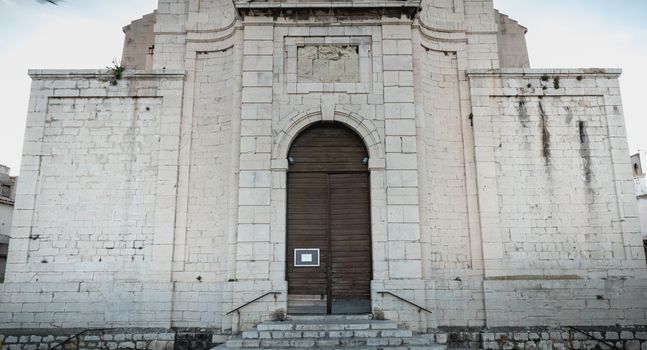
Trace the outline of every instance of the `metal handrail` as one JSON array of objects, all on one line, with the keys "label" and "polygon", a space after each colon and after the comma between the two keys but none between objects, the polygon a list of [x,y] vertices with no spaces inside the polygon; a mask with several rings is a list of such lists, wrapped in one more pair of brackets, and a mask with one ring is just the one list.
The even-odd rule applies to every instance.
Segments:
[{"label": "metal handrail", "polygon": [[418,312],[423,311],[425,311],[429,313],[431,313],[433,312],[429,310],[404,298],[401,297],[391,292],[387,291],[383,291],[379,292],[376,293],[380,294],[385,295],[383,294],[388,294],[400,300],[416,307],[419,309]]},{"label": "metal handrail", "polygon": [[585,335],[591,339],[602,343],[606,345],[612,349],[621,350],[620,348],[619,348],[615,345],[603,339],[599,339],[585,331],[575,327],[571,326],[564,326],[564,328],[567,328],[575,331],[584,335]]},{"label": "metal handrail", "polygon": [[75,339],[88,332],[95,331],[103,331],[106,329],[104,328],[101,328],[97,329],[86,329],[74,335],[67,338],[67,339],[60,343],[50,348],[49,350],[53,350],[66,344]]},{"label": "metal handrail", "polygon": [[225,314],[226,315],[228,315],[241,309],[247,306],[248,305],[253,303],[263,298],[268,295],[278,295],[282,294],[281,292],[273,291],[264,294],[230,311]]}]

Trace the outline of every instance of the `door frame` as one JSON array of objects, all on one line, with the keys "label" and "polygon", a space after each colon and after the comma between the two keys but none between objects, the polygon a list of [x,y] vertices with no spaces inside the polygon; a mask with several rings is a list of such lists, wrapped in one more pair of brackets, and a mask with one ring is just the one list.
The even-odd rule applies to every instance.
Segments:
[{"label": "door frame", "polygon": [[[358,251],[362,257],[368,259],[368,274],[358,274],[357,278],[369,283],[366,287],[367,301],[371,303],[371,282],[374,278],[373,259],[373,251],[371,195],[371,172],[367,162],[360,163],[361,158],[357,159],[355,164],[354,156],[369,157],[370,153],[364,139],[354,129],[343,123],[335,122],[319,122],[310,124],[299,132],[293,139],[288,150],[288,157],[294,156],[297,160],[291,160],[286,173],[285,200],[285,276],[288,283],[288,304],[290,292],[289,277],[296,278],[298,268],[294,266],[289,258],[294,248],[293,239],[300,240],[304,239],[300,230],[293,232],[294,237],[290,240],[290,174],[314,174],[313,178],[324,177],[317,183],[313,183],[316,189],[324,185],[325,194],[317,190],[319,196],[324,197],[321,209],[325,208],[326,215],[319,224],[315,223],[312,228],[320,232],[322,227],[325,234],[325,243],[315,237],[311,249],[318,243],[320,248],[325,247],[326,254],[319,257],[326,257],[325,271],[318,270],[316,274],[325,273],[326,314],[333,314],[334,279],[333,262],[333,245],[334,241],[332,223],[332,194],[331,177],[338,174],[356,174],[365,187],[362,196],[366,196],[360,205],[367,219],[366,225],[366,231],[360,231],[359,242],[368,245],[368,249]],[[337,148],[338,144],[330,139],[321,139],[326,136],[335,135],[342,144],[348,143],[348,148]],[[305,192],[306,199],[309,188],[301,183],[300,190]],[[311,281],[318,285],[323,283],[320,277]],[[327,152],[339,152],[332,160]],[[348,297],[339,299],[350,301],[352,293],[348,293]],[[306,276],[304,280],[293,279],[301,284],[308,280]],[[299,157],[310,160],[299,162]],[[349,273],[353,276],[351,264]],[[313,302],[312,307],[316,308],[317,303]],[[294,216],[298,221],[302,217]],[[343,266],[340,272],[344,276]],[[318,212],[318,207],[312,209]],[[344,282],[343,278],[338,282]]]},{"label": "door frame", "polygon": [[[324,121],[335,121],[340,122],[360,136],[368,151],[369,160],[368,164],[370,188],[372,259],[373,280],[371,284],[372,307],[382,307],[382,299],[378,292],[384,290],[386,285],[391,283],[390,272],[390,263],[386,255],[386,242],[388,242],[388,234],[386,176],[386,155],[383,134],[372,119],[368,119],[357,113],[348,111],[339,106],[330,106],[330,115],[324,115],[319,107],[304,111],[296,111],[279,119],[275,128],[276,137],[273,142],[270,170],[271,174],[271,185],[269,233],[270,240],[274,243],[270,249],[270,264],[267,276],[270,284],[287,295],[286,271],[285,266],[287,232],[286,228],[287,212],[287,191],[288,153],[296,135],[313,123]],[[398,290],[398,286],[402,285],[401,279],[391,281],[393,285],[389,289]],[[287,297],[281,297],[283,305],[287,310]]]}]

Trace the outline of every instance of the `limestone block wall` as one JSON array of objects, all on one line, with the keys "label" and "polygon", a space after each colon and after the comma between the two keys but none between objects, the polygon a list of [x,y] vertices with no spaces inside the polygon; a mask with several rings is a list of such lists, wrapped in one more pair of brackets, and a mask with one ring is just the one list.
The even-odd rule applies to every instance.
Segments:
[{"label": "limestone block wall", "polygon": [[641,226],[641,231],[643,236],[643,240],[647,241],[647,196],[644,195],[637,198],[638,205],[639,215]]},{"label": "limestone block wall", "polygon": [[485,322],[482,280],[483,274],[481,239],[476,186],[473,139],[470,115],[469,85],[465,73],[468,68],[493,68],[499,66],[495,24],[492,20],[495,14],[491,1],[423,1],[419,22],[414,24],[414,58],[416,93],[417,139],[419,170],[418,176],[423,266],[427,305],[433,308],[434,314],[429,318],[428,327],[451,326],[482,326]]},{"label": "limestone block wall", "polygon": [[223,283],[227,281],[229,229],[231,224],[231,191],[234,172],[232,168],[232,143],[237,141],[231,126],[235,107],[234,92],[237,88],[235,76],[234,53],[232,48],[222,51],[203,52],[196,55],[195,80],[190,88],[193,94],[192,114],[186,115],[187,135],[186,159],[182,160],[187,164],[187,178],[181,179],[180,210],[186,211],[185,225],[176,224],[173,274],[174,288],[173,325],[179,327],[221,327],[222,307]]},{"label": "limestone block wall", "polygon": [[155,57],[153,67],[157,69],[185,69],[187,61],[192,60],[192,50],[187,51],[187,47],[191,45],[192,37],[209,37],[232,28],[236,17],[236,13],[232,2],[225,0],[158,0],[157,20],[155,27]]},{"label": "limestone block wall", "polygon": [[170,223],[164,196],[173,190],[171,169],[178,138],[173,136],[180,105],[177,96],[184,75],[180,73],[129,74],[113,86],[109,72],[99,71],[30,71],[33,80],[20,179],[5,283],[0,288],[0,328],[30,328],[112,326],[169,326],[171,298],[169,242],[166,235]]},{"label": "limestone block wall", "polygon": [[476,69],[491,69],[500,67],[496,32],[497,32],[496,16],[492,0],[463,0],[465,12],[464,27],[465,33],[467,40],[467,59],[469,68]]},{"label": "limestone block wall", "polygon": [[647,306],[645,301],[646,271],[632,183],[623,116],[616,70],[537,70],[506,69],[499,71],[469,71],[484,256],[486,317],[488,326],[521,326],[571,324],[582,325],[641,324],[645,322]]},{"label": "limestone block wall", "polygon": [[421,58],[421,91],[423,113],[418,121],[418,139],[420,170],[418,177],[421,188],[420,196],[424,259],[425,277],[428,281],[427,290],[431,291],[428,302],[435,307],[435,326],[481,326],[484,322],[482,284],[482,269],[474,177],[470,142],[471,128],[469,119],[463,105],[468,96],[468,89],[464,74],[460,73],[459,66],[464,64],[465,51],[443,51],[431,48],[424,48]]}]

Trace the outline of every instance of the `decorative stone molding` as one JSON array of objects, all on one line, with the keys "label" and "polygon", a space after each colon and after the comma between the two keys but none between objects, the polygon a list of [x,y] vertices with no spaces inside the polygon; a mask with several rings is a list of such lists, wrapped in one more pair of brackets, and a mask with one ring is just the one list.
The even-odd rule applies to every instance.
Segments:
[{"label": "decorative stone molding", "polygon": [[[378,130],[376,126],[372,121],[361,116],[355,113],[342,110],[337,107],[335,107],[333,121],[341,122],[357,132],[364,141],[369,152],[370,164],[377,166],[384,163],[384,148],[379,136]],[[279,161],[286,158],[291,144],[294,139],[300,132],[313,123],[320,121],[325,121],[320,107],[284,118],[280,127],[277,135],[272,157],[273,161],[278,167]],[[287,162],[282,163],[287,167]]]}]

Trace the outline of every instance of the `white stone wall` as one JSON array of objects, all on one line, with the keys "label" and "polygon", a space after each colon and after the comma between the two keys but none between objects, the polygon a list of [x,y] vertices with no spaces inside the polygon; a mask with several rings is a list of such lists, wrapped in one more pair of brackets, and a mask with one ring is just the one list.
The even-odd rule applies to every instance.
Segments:
[{"label": "white stone wall", "polygon": [[220,327],[222,312],[222,285],[227,279],[228,257],[228,239],[230,211],[230,201],[232,170],[232,144],[235,140],[232,128],[232,119],[234,104],[233,97],[235,88],[234,55],[232,48],[224,51],[205,52],[197,54],[193,98],[193,112],[188,133],[188,178],[181,182],[186,185],[186,229],[176,225],[173,277],[175,283],[173,304],[173,325],[180,327]]},{"label": "white stone wall", "polygon": [[110,82],[111,76],[105,71],[31,71],[33,80],[23,158],[5,283],[0,291],[0,328],[30,328],[108,326],[148,326],[168,327],[170,319],[170,259],[163,234],[166,225],[163,196],[170,190],[166,186],[171,178],[163,170],[177,161],[172,160],[174,116],[179,115],[178,91],[184,74],[161,73],[145,75],[128,75],[114,86]]},{"label": "white stone wall", "polygon": [[638,207],[639,216],[641,227],[641,233],[642,231],[643,240],[647,240],[647,196],[637,197]]},{"label": "white stone wall", "polygon": [[611,323],[640,324],[645,322],[645,302],[646,270],[634,196],[617,78],[620,71],[608,70],[533,70],[507,69],[497,72],[469,71],[470,80],[485,269],[485,304],[487,326],[518,326],[567,324],[600,325]]},{"label": "white stone wall", "polygon": [[425,279],[430,281],[426,289],[434,291],[429,301],[437,309],[435,317],[438,326],[480,326],[484,321],[482,290],[482,267],[480,252],[474,248],[480,246],[478,220],[475,216],[474,178],[473,173],[468,173],[470,158],[469,144],[465,141],[472,137],[470,122],[461,105],[468,94],[466,80],[459,70],[459,53],[424,48],[421,67],[425,79],[421,79],[424,113],[418,122],[418,137],[420,170],[418,176],[422,190],[420,195],[421,219],[423,230]]}]

